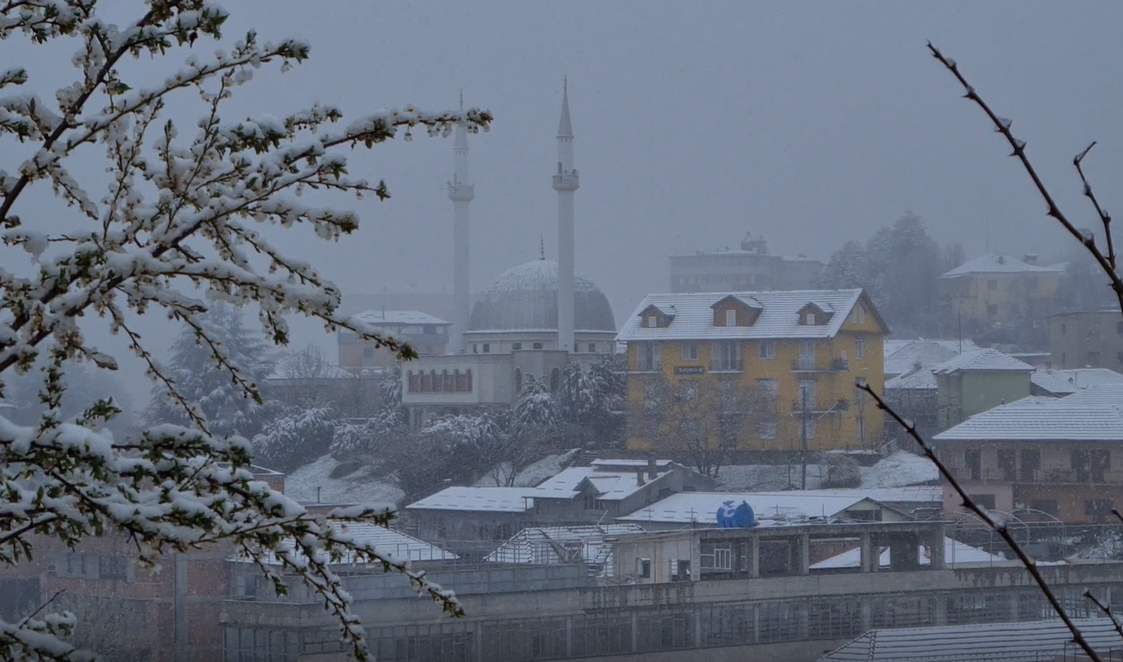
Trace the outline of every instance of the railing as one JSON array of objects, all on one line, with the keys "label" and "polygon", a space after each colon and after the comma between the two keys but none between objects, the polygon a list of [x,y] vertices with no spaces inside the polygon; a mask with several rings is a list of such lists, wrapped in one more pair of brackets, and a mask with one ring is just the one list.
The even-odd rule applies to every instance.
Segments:
[{"label": "railing", "polygon": [[[839,399],[827,408],[821,408],[816,402],[807,402],[807,414],[820,414],[837,413],[849,410],[849,401],[845,399]],[[791,411],[799,413],[804,411],[804,403],[799,399],[792,401]]]},{"label": "railing", "polygon": [[952,470],[963,479],[972,482],[994,483],[998,484],[1027,483],[1078,484],[1084,485],[1114,483],[1123,483],[1123,480],[1109,477],[1106,470],[1078,469],[1036,469],[1008,467],[985,468],[979,478],[971,478],[971,472],[965,466],[951,466]]},{"label": "railing", "polygon": [[737,358],[735,359],[725,359],[727,360],[718,359],[712,360],[710,364],[710,372],[738,372],[742,370],[743,364],[742,359]]},{"label": "railing", "polygon": [[826,366],[818,367],[814,358],[808,357],[801,357],[792,363],[792,372],[844,372],[849,370],[849,363],[847,359],[837,358],[833,358]]}]

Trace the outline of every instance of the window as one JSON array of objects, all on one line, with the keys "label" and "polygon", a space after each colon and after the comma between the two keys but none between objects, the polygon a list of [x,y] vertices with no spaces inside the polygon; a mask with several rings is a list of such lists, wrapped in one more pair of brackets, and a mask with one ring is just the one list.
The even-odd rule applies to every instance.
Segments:
[{"label": "window", "polygon": [[761,440],[772,440],[776,438],[776,423],[771,421],[766,421],[759,424],[759,432]]},{"label": "window", "polygon": [[1109,499],[1091,499],[1085,501],[1085,515],[1097,522],[1102,522],[1111,516],[1111,512],[1113,508],[1113,501]]},{"label": "window", "polygon": [[856,418],[856,433],[858,441],[864,443],[866,434],[865,425],[865,421],[864,416],[859,414]]},{"label": "window", "polygon": [[646,326],[650,328],[656,328],[658,325],[658,320],[657,316],[651,315],[646,318]]},{"label": "window", "polygon": [[864,360],[864,338],[858,336],[855,340],[855,360]]},{"label": "window", "polygon": [[1066,323],[1062,323],[1061,326],[1061,335],[1065,335],[1067,331]]},{"label": "window", "polygon": [[680,345],[682,361],[693,361],[698,359],[698,343],[693,341],[683,341]]},{"label": "window", "polygon": [[522,343],[520,342],[514,342],[516,343],[512,343],[512,350],[521,350],[522,348]]},{"label": "window", "polygon": [[1031,500],[1029,506],[1033,510],[1037,510],[1046,513],[1055,517],[1059,515],[1059,505],[1057,500],[1047,499],[1037,499],[1035,500]]},{"label": "window", "polygon": [[805,429],[806,439],[811,440],[815,439],[816,429],[816,424],[817,422],[815,418],[807,417],[802,422],[804,429]]},{"label": "window", "polygon": [[641,371],[657,371],[661,369],[660,347],[658,343],[652,342],[644,342],[638,344],[637,351],[637,369]]},{"label": "window", "polygon": [[1023,481],[1035,481],[1040,468],[1041,460],[1040,451],[1036,449],[1027,449],[1021,451],[1020,479]]},{"label": "window", "polygon": [[636,574],[641,578],[651,578],[651,559],[646,558],[642,558],[637,560],[637,565]]},{"label": "window", "polygon": [[589,511],[598,510],[598,505],[597,494],[593,492],[585,492],[582,496],[582,501],[584,509]]},{"label": "window", "polygon": [[771,360],[775,358],[775,342],[771,340],[764,341],[760,341],[758,346],[759,350],[759,359],[764,360]]},{"label": "window", "polygon": [[816,325],[816,315],[812,312],[808,312],[806,315],[806,325]]},{"label": "window", "polygon": [[981,451],[976,449],[969,449],[964,451],[964,464],[968,471],[971,480],[981,480]]},{"label": "window", "polygon": [[690,560],[671,560],[670,565],[671,582],[682,581],[688,581],[691,579],[690,574]]},{"label": "window", "polygon": [[523,389],[523,374],[521,368],[516,367],[514,372],[515,384],[515,393],[520,394]]},{"label": "window", "polygon": [[759,390],[764,394],[770,397],[776,397],[778,392],[777,380],[772,378],[764,378],[760,379],[757,379],[756,383]]},{"label": "window", "polygon": [[737,371],[741,370],[740,344],[738,341],[719,341],[715,343],[711,365],[711,370],[718,371]]},{"label": "window", "polygon": [[598,350],[595,343],[589,343],[587,347],[587,351],[590,353],[594,353]]},{"label": "window", "polygon": [[1012,482],[1016,479],[1017,455],[1015,450],[1007,449],[999,449],[997,452],[997,464],[1002,473],[1002,479],[1007,482]]},{"label": "window", "polygon": [[535,350],[542,350],[543,348],[543,343],[539,342],[537,342],[532,344],[532,348]]},{"label": "window", "polygon": [[988,291],[997,291],[998,287],[998,281],[993,279],[988,280]]},{"label": "window", "polygon": [[373,347],[363,347],[363,358],[373,358],[374,352]]},{"label": "window", "polygon": [[737,326],[736,313],[736,309],[730,309],[725,311],[725,327],[733,327]]},{"label": "window", "polygon": [[479,353],[479,348],[478,344],[474,343],[473,346],[473,353]]},{"label": "window", "polygon": [[969,498],[977,505],[990,510],[994,510],[996,507],[996,499],[994,494],[968,494]]},{"label": "window", "polygon": [[483,353],[490,353],[490,344],[488,343],[483,343]]}]

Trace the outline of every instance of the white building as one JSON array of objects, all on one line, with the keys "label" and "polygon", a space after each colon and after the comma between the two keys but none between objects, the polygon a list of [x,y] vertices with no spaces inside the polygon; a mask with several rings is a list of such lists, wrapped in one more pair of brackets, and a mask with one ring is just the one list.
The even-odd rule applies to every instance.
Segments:
[{"label": "white building", "polygon": [[574,195],[579,185],[578,171],[573,167],[573,135],[566,88],[563,95],[558,134],[558,161],[551,182],[558,196],[559,262],[541,259],[513,267],[501,275],[477,300],[466,320],[462,319],[468,307],[467,269],[468,261],[468,203],[475,195],[468,181],[468,151],[466,134],[458,133],[455,149],[455,174],[448,193],[454,203],[456,316],[452,354],[424,356],[403,366],[403,403],[410,409],[412,426],[419,427],[428,415],[482,406],[511,404],[529,376],[547,380],[552,388],[558,388],[565,365],[573,360],[587,365],[615,352],[616,323],[605,293],[574,269]]}]

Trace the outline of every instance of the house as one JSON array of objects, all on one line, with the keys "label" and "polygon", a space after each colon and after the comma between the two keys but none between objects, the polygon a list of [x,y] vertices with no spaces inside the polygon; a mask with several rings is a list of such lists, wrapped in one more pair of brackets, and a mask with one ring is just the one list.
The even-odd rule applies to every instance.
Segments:
[{"label": "house", "polygon": [[1123,374],[1106,368],[1088,368],[1086,369],[1039,369],[1031,374],[1031,394],[1036,395],[1045,395],[1055,397],[1064,397],[1085,388],[1107,384],[1123,384]]},{"label": "house", "polygon": [[1012,402],[1030,395],[1031,387],[1030,375],[1035,371],[1033,367],[994,349],[983,349],[965,353],[933,367],[931,372],[935,375],[937,386],[937,424],[941,430],[945,430],[976,414],[1005,403]]},{"label": "house", "polygon": [[1043,320],[1054,311],[1056,295],[1064,272],[1063,265],[1038,265],[1036,255],[1028,254],[1022,259],[1007,255],[986,254],[973,259],[939,276],[939,302],[942,315],[949,326],[962,322],[971,331],[998,323],[1007,323]]},{"label": "house", "polygon": [[1090,368],[1106,368],[1123,371],[1123,319],[1118,309],[1110,310],[1065,312],[1050,316],[1048,323],[1049,346],[1052,367],[1059,369]]},{"label": "house", "polygon": [[[627,445],[632,450],[658,449],[675,440],[704,430],[704,446],[772,451],[808,448],[818,450],[870,446],[880,437],[882,419],[854,384],[861,379],[880,392],[884,377],[882,341],[888,329],[862,289],[669,294],[651,294],[644,298],[624,325],[617,339],[627,343],[628,404],[636,413],[629,422]],[[661,384],[670,384],[687,394],[715,394],[685,408],[695,417],[687,425],[664,414],[671,406],[657,395]],[[769,395],[769,402],[754,404],[755,425],[744,425],[745,408],[733,408],[733,417],[723,404],[729,396],[750,391]]]},{"label": "house", "polygon": [[643,532],[643,528],[637,524],[624,524],[610,523],[601,525],[558,527],[529,527],[521,531],[493,552],[484,558],[484,562],[495,563],[548,565],[553,564],[584,563],[595,576],[613,575],[612,547],[608,540],[612,536]]},{"label": "house", "polygon": [[[449,339],[448,331],[451,323],[423,312],[415,310],[366,310],[351,317],[367,325],[380,334],[408,344],[420,355],[444,355]],[[364,340],[349,330],[342,329],[337,332],[338,365],[356,374],[360,374],[365,370],[387,369],[396,365],[399,359],[389,347],[379,347],[372,341]]]},{"label": "house", "polygon": [[699,251],[692,255],[675,255],[669,257],[670,267],[671,292],[678,293],[703,292],[724,292],[734,290],[790,290],[810,288],[823,268],[823,263],[802,255],[792,257],[769,254],[766,240],[761,236],[754,237],[748,232],[737,249],[724,248],[711,252]]},{"label": "house", "polygon": [[940,340],[918,339],[905,341],[897,340],[887,342],[885,365],[886,380],[883,393],[886,402],[898,413],[915,424],[918,431],[926,438],[940,430],[939,424],[938,383],[933,370],[936,366],[966,353],[980,350],[971,340]]},{"label": "house", "polygon": [[[1110,521],[1123,483],[1123,385],[1104,385],[1085,389],[1063,398],[1032,396],[983,412],[933,438],[940,457],[976,502],[1002,512],[1034,511],[1025,515],[1069,523],[1092,523]],[[960,510],[959,498],[949,486],[945,486],[944,506],[947,511]]]},{"label": "house", "polygon": [[577,526],[607,523],[677,492],[715,489],[715,481],[684,466],[667,460],[595,459],[587,466],[567,468],[535,487],[450,487],[406,506],[410,532],[422,539],[436,542],[456,553],[479,558],[493,551],[519,531],[529,527]]}]

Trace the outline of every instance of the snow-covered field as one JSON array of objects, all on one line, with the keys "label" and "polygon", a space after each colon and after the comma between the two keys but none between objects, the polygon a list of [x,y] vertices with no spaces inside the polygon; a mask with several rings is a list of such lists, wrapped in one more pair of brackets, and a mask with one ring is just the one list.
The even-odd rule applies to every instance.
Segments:
[{"label": "snow-covered field", "polygon": [[341,463],[328,454],[294,471],[285,477],[285,494],[301,503],[315,503],[342,504],[395,503],[404,496],[403,492],[397,487],[376,476],[372,467],[364,467],[342,478],[332,478],[331,474]]},{"label": "snow-covered field", "polygon": [[[515,477],[513,487],[532,487],[559,473],[569,466],[575,456],[579,453],[581,449],[574,449],[561,454],[549,455],[527,466],[517,473]],[[495,477],[490,473],[476,481],[475,486],[497,486]],[[510,464],[498,468],[497,473],[503,481],[510,470]],[[505,482],[498,486],[507,486]]]},{"label": "snow-covered field", "polygon": [[[939,475],[934,464],[926,458],[903,451],[897,451],[870,467],[860,467],[861,487],[872,488],[891,488],[922,484],[937,480]],[[776,491],[801,488],[801,464],[794,462],[790,464],[770,465],[732,465],[721,467],[717,477],[723,491]],[[825,472],[822,466],[816,463],[808,463],[806,489],[822,489],[822,478]]]},{"label": "snow-covered field", "polygon": [[871,467],[861,467],[861,487],[882,488],[901,487],[926,483],[937,480],[939,476],[936,466],[927,458],[904,451],[898,450]]}]

